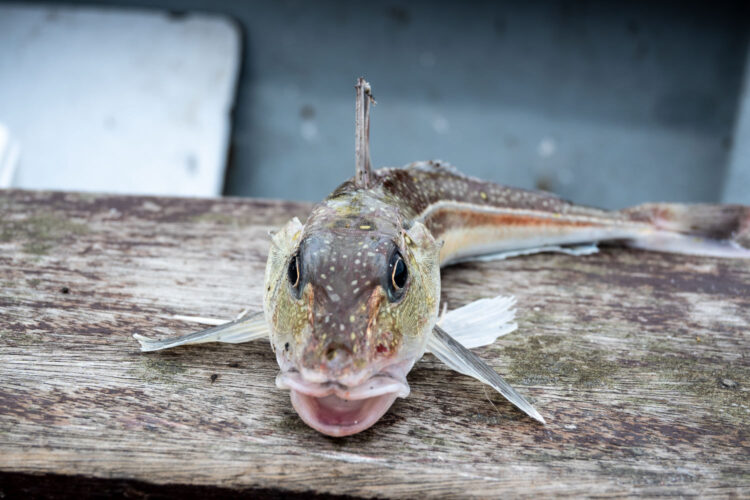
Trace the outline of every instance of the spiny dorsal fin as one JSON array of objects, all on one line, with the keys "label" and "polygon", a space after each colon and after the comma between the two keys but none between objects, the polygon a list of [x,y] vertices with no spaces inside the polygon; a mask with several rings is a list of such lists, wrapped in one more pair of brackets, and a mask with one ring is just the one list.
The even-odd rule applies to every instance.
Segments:
[{"label": "spiny dorsal fin", "polygon": [[360,77],[355,87],[356,91],[355,158],[356,162],[355,183],[357,187],[364,188],[370,187],[372,176],[372,170],[369,149],[369,115],[370,103],[375,104],[370,85],[364,78]]}]

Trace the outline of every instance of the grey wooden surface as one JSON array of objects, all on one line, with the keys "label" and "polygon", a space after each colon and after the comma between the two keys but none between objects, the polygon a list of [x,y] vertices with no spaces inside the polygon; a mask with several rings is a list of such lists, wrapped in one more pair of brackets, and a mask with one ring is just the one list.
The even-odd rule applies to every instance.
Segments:
[{"label": "grey wooden surface", "polygon": [[515,294],[520,330],[477,352],[534,402],[549,424],[541,427],[473,380],[450,371],[428,354],[409,375],[412,395],[397,402],[379,423],[364,433],[343,439],[326,438],[303,424],[291,408],[287,394],[274,388],[277,365],[266,341],[240,345],[203,345],[141,355],[132,333],[169,336],[191,332],[196,326],[173,318],[174,314],[231,318],[246,307],[259,308],[269,230],[294,215],[304,218],[310,205],[258,200],[198,200],[11,191],[0,192],[0,494],[33,482],[37,474],[52,474],[52,487],[92,478],[128,480],[198,491],[313,492],[359,496],[565,496],[656,495],[745,496],[750,494],[750,262],[658,254],[612,247],[592,256],[539,255],[492,263],[463,264],[443,271],[444,300],[454,307],[484,296]]}]

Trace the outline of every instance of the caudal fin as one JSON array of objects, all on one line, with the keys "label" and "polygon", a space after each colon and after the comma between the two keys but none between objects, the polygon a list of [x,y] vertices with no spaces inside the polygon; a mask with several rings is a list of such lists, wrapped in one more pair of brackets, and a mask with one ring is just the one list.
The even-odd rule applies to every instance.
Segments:
[{"label": "caudal fin", "polygon": [[657,251],[736,258],[750,258],[750,206],[732,205],[649,203],[623,210],[620,212],[636,221],[650,223],[654,230],[628,241],[629,246]]}]

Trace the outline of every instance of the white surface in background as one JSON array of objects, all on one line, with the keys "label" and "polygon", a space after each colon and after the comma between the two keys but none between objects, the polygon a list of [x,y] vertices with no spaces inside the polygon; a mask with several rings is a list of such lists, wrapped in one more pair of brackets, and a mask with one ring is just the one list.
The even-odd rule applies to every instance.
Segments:
[{"label": "white surface in background", "polygon": [[11,185],[26,188],[187,195],[215,195],[221,193],[230,131],[230,116],[239,69],[240,35],[236,26],[229,20],[215,16],[197,15],[173,18],[161,13],[113,9],[0,6],[0,117],[23,148]]},{"label": "white surface in background", "polygon": [[11,187],[17,165],[20,152],[20,147],[10,134],[6,126],[0,123],[0,188],[6,188]]}]

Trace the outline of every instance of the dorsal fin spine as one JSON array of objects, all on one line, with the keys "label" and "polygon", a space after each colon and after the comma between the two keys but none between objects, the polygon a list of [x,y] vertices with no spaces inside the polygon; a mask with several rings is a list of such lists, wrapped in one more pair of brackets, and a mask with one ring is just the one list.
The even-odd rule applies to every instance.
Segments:
[{"label": "dorsal fin spine", "polygon": [[372,177],[372,170],[369,149],[369,131],[370,123],[369,114],[370,104],[374,104],[375,102],[372,96],[370,84],[362,77],[360,76],[355,87],[356,91],[355,124],[355,162],[356,166],[355,177],[355,182],[358,187],[365,189],[371,187]]}]

